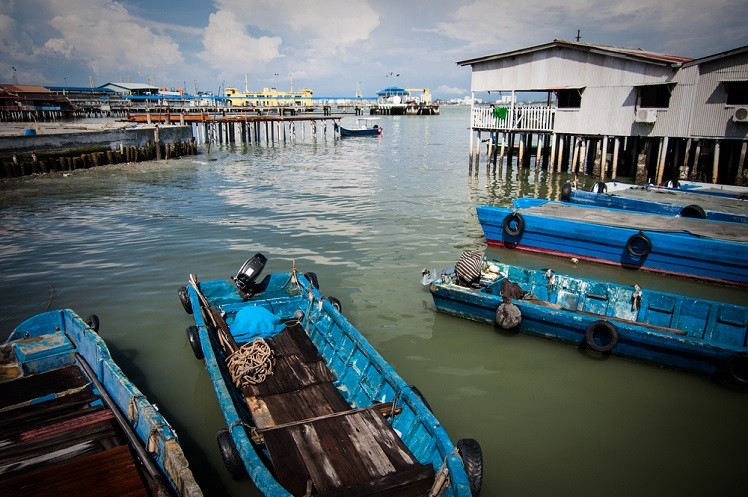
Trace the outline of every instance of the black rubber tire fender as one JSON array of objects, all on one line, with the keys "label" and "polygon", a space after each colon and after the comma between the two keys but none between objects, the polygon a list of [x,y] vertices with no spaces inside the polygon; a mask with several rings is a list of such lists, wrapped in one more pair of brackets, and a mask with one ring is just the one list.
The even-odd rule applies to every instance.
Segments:
[{"label": "black rubber tire fender", "polygon": [[186,328],[186,333],[188,341],[193,353],[198,360],[203,360],[204,356],[199,335],[199,331],[196,325],[192,325]]},{"label": "black rubber tire fender", "polygon": [[503,230],[507,235],[515,237],[522,235],[525,229],[525,222],[523,216],[516,212],[514,212],[509,214],[504,218],[503,223]]},{"label": "black rubber tire fender", "polygon": [[309,280],[313,287],[318,290],[320,288],[317,276],[314,272],[307,272],[303,274],[306,279]]},{"label": "black rubber tire fender", "polygon": [[191,304],[187,288],[183,286],[179,288],[177,292],[181,303],[184,309],[187,314],[193,314],[193,310]]},{"label": "black rubber tire fender", "polygon": [[457,447],[463,462],[470,486],[471,493],[472,497],[477,497],[481,494],[483,475],[483,461],[482,450],[479,444],[475,439],[469,438],[464,438],[457,441]]},{"label": "black rubber tire fender", "polygon": [[595,183],[594,183],[590,190],[591,192],[598,193],[605,193],[607,190],[607,185],[603,182],[597,182]]},{"label": "black rubber tire fender", "polygon": [[93,315],[88,316],[86,320],[86,322],[87,326],[93,330],[94,332],[98,333],[100,326],[100,321],[99,317],[95,314],[91,314]]},{"label": "black rubber tire fender", "polygon": [[410,385],[411,390],[418,396],[423,403],[428,409],[428,410],[433,412],[430,405],[423,394],[422,393],[415,385]]},{"label": "black rubber tire fender", "polygon": [[338,312],[342,312],[342,305],[340,301],[337,298],[329,296],[328,295],[327,299]]},{"label": "black rubber tire fender", "polygon": [[748,354],[742,353],[744,354],[736,354],[731,356],[728,360],[726,366],[726,372],[728,379],[735,383],[744,386],[748,386]]},{"label": "black rubber tire fender", "polygon": [[570,201],[570,197],[572,190],[572,186],[571,184],[567,182],[562,186],[560,198],[561,201],[568,202]]},{"label": "black rubber tire fender", "polygon": [[681,210],[679,214],[682,217],[701,219],[706,219],[706,214],[703,208],[695,203],[690,205],[684,206]]},{"label": "black rubber tire fender", "polygon": [[631,256],[639,258],[646,257],[651,252],[652,246],[651,241],[644,233],[640,232],[630,236],[626,243],[626,249]]},{"label": "black rubber tire fender", "polygon": [[[598,320],[589,325],[585,333],[585,342],[589,348],[598,352],[610,352],[615,348],[619,340],[619,335],[615,326],[608,321],[602,320]],[[603,345],[599,344],[597,338],[603,338]]]},{"label": "black rubber tire fender", "polygon": [[239,455],[230,432],[226,429],[220,429],[217,434],[216,437],[221,457],[229,475],[234,480],[242,480],[248,476],[246,469]]}]

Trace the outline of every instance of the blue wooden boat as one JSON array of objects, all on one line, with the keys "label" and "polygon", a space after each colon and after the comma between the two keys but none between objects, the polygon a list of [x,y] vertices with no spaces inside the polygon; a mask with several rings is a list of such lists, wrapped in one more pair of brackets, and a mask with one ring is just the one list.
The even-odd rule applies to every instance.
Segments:
[{"label": "blue wooden boat", "polygon": [[[479,252],[465,252],[456,267],[437,274],[428,274],[424,282],[428,283],[437,311],[587,348],[596,351],[730,380],[740,386],[748,386],[748,307],[665,293],[642,288],[558,274],[549,269],[531,269],[484,259]],[[472,260],[475,270],[463,270],[466,261]]]},{"label": "blue wooden boat", "polygon": [[614,191],[608,193],[604,191],[590,192],[574,188],[568,183],[562,187],[561,200],[575,204],[630,210],[654,214],[697,218],[728,222],[748,223],[748,202],[734,199],[703,195],[681,191],[657,188],[632,188]]},{"label": "blue wooden boat", "polygon": [[86,323],[70,309],[43,312],[20,323],[0,348],[0,485],[3,495],[137,495],[198,497],[203,494],[195,482],[176,435],[166,420],[130,381],[112,359],[105,343],[97,334],[99,319],[91,315]]},{"label": "blue wooden boat", "polygon": [[573,205],[562,202],[523,198],[516,200],[513,209],[489,206],[478,206],[477,214],[488,244],[616,265],[631,269],[639,269],[738,286],[748,286],[748,228],[745,224],[721,222],[679,217],[669,217],[621,210]]},{"label": "blue wooden boat", "polygon": [[340,135],[342,137],[371,136],[378,136],[382,134],[383,128],[376,124],[372,124],[372,121],[378,120],[378,118],[359,118],[357,120],[358,128],[346,128],[339,125],[336,121],[335,125],[335,129]]},{"label": "blue wooden boat", "polygon": [[223,280],[199,281],[191,274],[189,285],[178,290],[184,310],[194,315],[195,325],[187,329],[187,336],[197,358],[204,359],[228,427],[217,434],[219,449],[230,476],[238,480],[247,474],[265,496],[298,496],[439,495],[468,497],[479,495],[482,481],[482,453],[475,439],[463,439],[454,445],[415,387],[409,386],[344,317],[337,299],[320,294],[315,273],[298,274],[293,264],[291,272],[271,274],[256,282],[267,259],[258,253],[244,264],[232,281]]}]

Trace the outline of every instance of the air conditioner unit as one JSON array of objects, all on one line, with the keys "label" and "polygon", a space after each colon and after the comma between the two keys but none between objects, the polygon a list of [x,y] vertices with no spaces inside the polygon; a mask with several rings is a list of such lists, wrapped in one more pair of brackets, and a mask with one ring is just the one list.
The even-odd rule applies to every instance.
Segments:
[{"label": "air conditioner unit", "polygon": [[733,122],[748,122],[748,107],[743,106],[741,107],[735,107],[733,115]]},{"label": "air conditioner unit", "polygon": [[653,123],[656,121],[657,113],[656,109],[647,109],[641,108],[637,110],[636,115],[635,121],[642,123]]}]

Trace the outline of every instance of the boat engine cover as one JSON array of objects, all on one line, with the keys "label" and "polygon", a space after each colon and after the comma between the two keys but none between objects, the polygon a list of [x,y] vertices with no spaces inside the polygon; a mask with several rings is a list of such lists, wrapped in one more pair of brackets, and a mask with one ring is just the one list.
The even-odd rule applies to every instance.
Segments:
[{"label": "boat engine cover", "polygon": [[258,253],[246,261],[240,269],[235,277],[232,278],[240,291],[248,294],[254,282],[259,276],[267,262],[267,258],[262,253]]}]

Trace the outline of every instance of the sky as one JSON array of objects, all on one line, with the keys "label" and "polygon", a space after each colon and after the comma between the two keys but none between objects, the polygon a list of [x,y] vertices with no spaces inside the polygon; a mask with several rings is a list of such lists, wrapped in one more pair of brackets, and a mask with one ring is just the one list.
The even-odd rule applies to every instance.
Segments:
[{"label": "sky", "polygon": [[281,90],[311,88],[316,96],[354,96],[358,86],[364,96],[373,96],[384,87],[429,88],[434,98],[449,99],[470,96],[470,67],[457,66],[458,61],[544,44],[556,39],[573,40],[579,31],[582,42],[622,46],[697,58],[748,45],[748,0],[518,0],[24,0],[0,0],[0,83],[36,84],[54,86],[97,86],[112,82],[151,83],[156,86],[217,93],[229,85],[252,91],[274,86]]}]

